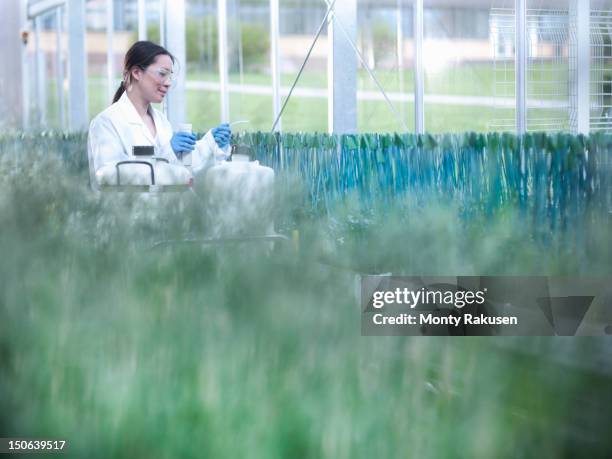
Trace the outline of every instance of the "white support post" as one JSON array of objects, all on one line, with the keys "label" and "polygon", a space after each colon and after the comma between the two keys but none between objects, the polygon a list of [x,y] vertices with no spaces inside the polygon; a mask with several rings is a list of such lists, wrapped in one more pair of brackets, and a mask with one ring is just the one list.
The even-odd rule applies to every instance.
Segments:
[{"label": "white support post", "polygon": [[87,75],[87,57],[85,47],[85,0],[68,0],[68,37],[69,59],[69,129],[75,131],[87,129],[88,123],[88,106]]},{"label": "white support post", "polygon": [[145,0],[138,0],[137,6],[138,24],[138,40],[140,41],[147,40],[147,30],[146,13],[146,9]]},{"label": "white support post", "polygon": [[58,107],[58,124],[61,130],[65,130],[64,97],[64,72],[62,54],[62,21],[63,17],[62,12],[62,7],[58,7],[56,10],[56,72],[57,86],[56,84]]},{"label": "white support post", "polygon": [[38,115],[37,120],[40,127],[45,127],[47,120],[47,102],[46,79],[46,61],[44,52],[41,46],[42,20],[41,16],[37,16],[34,18],[35,40],[35,57],[36,91],[36,103],[38,110]]},{"label": "white support post", "polygon": [[218,59],[220,83],[221,113],[221,122],[230,122],[229,92],[228,49],[227,20],[227,0],[218,0],[217,14],[218,32]]},{"label": "white support post", "polygon": [[[270,24],[271,62],[272,84],[273,98],[272,96],[273,108],[273,119],[277,119],[281,109],[280,86],[280,57],[279,46],[280,32],[279,21],[280,13],[279,0],[270,0]],[[282,131],[282,120],[279,120],[276,126],[276,131]]]},{"label": "white support post", "polygon": [[164,47],[166,47],[166,24],[167,0],[159,0],[159,30],[160,36],[159,40],[160,40],[159,44]]},{"label": "white support post", "polygon": [[2,97],[2,103],[0,107],[0,133],[10,128],[27,127],[26,113],[28,109],[26,102],[27,81],[30,76],[27,70],[27,55],[26,46],[22,43],[21,33],[26,30],[26,15],[24,2],[17,0],[3,0],[2,5],[2,27],[0,27],[0,53],[3,58],[3,64],[0,68],[0,93]]},{"label": "white support post", "polygon": [[106,0],[106,45],[107,51],[106,55],[107,63],[106,69],[107,77],[107,103],[110,105],[112,101],[115,89],[113,84],[114,76],[114,53],[113,46],[114,24],[114,10],[113,6],[114,0]]},{"label": "white support post", "polygon": [[21,9],[21,31],[23,38],[21,42],[21,72],[22,90],[21,94],[22,100],[22,129],[27,131],[31,126],[31,120],[30,113],[31,109],[30,92],[30,86],[31,82],[30,73],[30,64],[28,48],[29,37],[29,22],[27,18],[27,3],[20,1]]},{"label": "white support post", "polygon": [[577,133],[588,135],[590,131],[590,48],[590,0],[572,0],[571,4],[576,22],[576,73],[575,77],[576,91],[576,113],[577,123],[576,127]]},{"label": "white support post", "polygon": [[[329,50],[328,61],[328,124],[330,133],[343,134],[357,133],[357,56],[349,41],[356,42],[357,30],[357,0],[343,0],[335,4],[334,12],[330,16],[328,30]],[[336,20],[341,21],[344,28],[344,32],[335,24]]]},{"label": "white support post", "polygon": [[173,0],[171,5],[166,12],[167,36],[167,48],[174,56],[178,62],[175,70],[177,79],[175,86],[168,94],[167,99],[167,112],[168,118],[175,129],[178,129],[179,125],[185,121],[186,112],[185,95],[185,83],[187,67],[186,58],[186,34],[185,23],[186,11],[185,0]]},{"label": "white support post", "polygon": [[527,21],[526,0],[515,0],[515,79],[516,101],[516,126],[517,134],[521,135],[527,132],[527,113],[526,82],[528,60],[527,37]]},{"label": "white support post", "polygon": [[424,102],[424,75],[423,52],[424,30],[424,9],[423,0],[414,0],[413,8],[414,26],[414,54],[415,58],[414,67],[414,76],[415,86],[414,90],[415,112],[415,132],[422,135],[425,131]]},{"label": "white support post", "polygon": [[[397,0],[396,22],[397,50],[397,64],[398,68],[399,90],[401,96],[404,96],[404,52],[403,17],[403,10],[402,6],[403,0]],[[405,119],[405,115],[404,102],[399,101],[400,107],[399,113],[403,121]]]}]

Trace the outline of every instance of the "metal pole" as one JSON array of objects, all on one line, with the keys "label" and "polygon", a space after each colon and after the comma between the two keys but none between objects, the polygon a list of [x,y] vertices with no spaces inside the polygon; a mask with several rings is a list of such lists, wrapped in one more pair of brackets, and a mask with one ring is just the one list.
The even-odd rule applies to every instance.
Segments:
[{"label": "metal pole", "polygon": [[[270,21],[271,27],[270,31],[271,53],[271,64],[273,101],[273,115],[275,120],[278,117],[281,109],[280,88],[280,55],[279,50],[280,30],[279,25],[280,21],[279,16],[279,0],[270,0]],[[282,131],[282,120],[279,121],[275,129],[278,131]]]},{"label": "metal pole", "polygon": [[228,81],[229,79],[228,68],[227,21],[227,0],[218,0],[217,14],[218,32],[218,59],[220,83],[221,115],[221,122],[229,122],[230,117],[229,96],[229,88]]},{"label": "metal pole", "polygon": [[113,6],[114,0],[106,0],[106,27],[107,69],[107,99],[109,104],[111,104],[114,93],[113,83],[114,75],[114,58],[113,45],[114,23],[114,10]]},{"label": "metal pole", "polygon": [[64,72],[62,54],[62,8],[60,7],[56,9],[56,67],[57,89],[59,127],[63,130],[65,129],[64,98]]},{"label": "metal pole", "polygon": [[186,36],[185,23],[186,13],[185,0],[173,0],[172,7],[167,9],[167,46],[169,51],[174,55],[178,62],[177,71],[177,81],[175,86],[169,93],[167,97],[167,117],[176,130],[179,125],[185,121],[185,83],[187,66],[186,59]]},{"label": "metal pole", "polygon": [[415,73],[414,77],[415,83],[414,95],[415,103],[415,130],[417,134],[423,134],[425,131],[424,106],[424,77],[423,54],[424,28],[424,11],[423,0],[414,0],[414,10],[413,14],[414,20],[414,37]]},{"label": "metal pole", "polygon": [[[397,46],[397,60],[399,84],[399,92],[403,97],[404,91],[404,72],[403,49],[404,38],[403,33],[403,23],[402,0],[397,0],[396,24]],[[400,115],[403,121],[405,119],[404,103],[400,102]]]},{"label": "metal pole", "polygon": [[147,30],[146,13],[146,9],[145,0],[138,0],[137,8],[138,20],[138,40],[140,41],[147,40]]},{"label": "metal pole", "polygon": [[333,123],[335,106],[334,107],[333,88],[333,23],[334,13],[331,8],[327,19],[328,23],[327,37],[328,39],[328,51],[327,68],[328,76],[327,74],[328,84],[328,105],[327,107],[328,111],[327,115],[328,123],[328,132],[333,133],[334,131],[334,127]]},{"label": "metal pole", "polygon": [[28,33],[27,6],[26,2],[20,1],[20,19],[22,36],[21,45],[21,78],[18,80],[22,82],[21,90],[22,114],[22,129],[26,130],[30,128],[30,66],[28,52]]},{"label": "metal pole", "polygon": [[576,129],[578,133],[588,135],[590,131],[590,0],[572,0],[572,6],[576,23],[577,38],[576,45],[576,106],[577,124]]},{"label": "metal pole", "polygon": [[37,15],[34,19],[35,35],[35,55],[36,83],[36,102],[38,109],[38,122],[41,127],[46,126],[47,97],[46,90],[46,67],[45,56],[40,43],[42,28],[41,17]]},{"label": "metal pole", "polygon": [[2,103],[0,107],[0,131],[4,131],[10,128],[19,128],[23,123],[24,102],[23,95],[23,89],[28,73],[24,70],[22,33],[26,28],[23,2],[18,0],[3,0],[2,5],[2,27],[0,27],[0,54],[3,58],[3,64],[0,68],[0,93],[2,97]]},{"label": "metal pole", "polygon": [[88,121],[88,109],[87,70],[86,65],[87,59],[85,47],[85,0],[68,0],[68,37],[69,59],[69,128],[74,131],[87,129]]},{"label": "metal pole", "polygon": [[515,65],[516,69],[515,74],[516,98],[516,126],[517,134],[521,135],[527,132],[527,111],[526,88],[526,74],[528,61],[527,38],[526,15],[526,0],[515,0],[515,49],[516,47]]},{"label": "metal pole", "polygon": [[[356,41],[357,31],[357,0],[344,0],[335,4],[335,8],[330,17],[328,25],[329,54],[328,63],[328,120],[329,132],[338,134],[353,133],[357,132],[357,56],[350,43]],[[336,21],[342,21],[344,32]]]},{"label": "metal pole", "polygon": [[159,0],[159,21],[160,45],[166,47],[166,29],[165,18],[167,11],[167,4],[166,0]]}]

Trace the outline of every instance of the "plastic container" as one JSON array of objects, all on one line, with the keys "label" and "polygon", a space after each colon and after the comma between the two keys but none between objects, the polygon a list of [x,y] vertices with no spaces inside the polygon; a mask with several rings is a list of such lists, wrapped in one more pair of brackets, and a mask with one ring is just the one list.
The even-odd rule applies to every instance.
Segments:
[{"label": "plastic container", "polygon": [[235,162],[249,162],[250,160],[250,159],[248,155],[240,154],[234,154],[232,157],[232,161]]},{"label": "plastic container", "polygon": [[275,234],[274,227],[274,187],[275,175],[273,169],[261,165],[256,161],[236,161],[235,155],[230,162],[222,162],[206,170],[205,174],[200,181],[198,191],[203,200],[208,218],[211,223],[208,229],[210,237],[224,237],[263,236]]},{"label": "plastic container", "polygon": [[[183,152],[181,159],[182,162],[185,167],[190,168],[191,168],[192,164],[192,152]],[[192,124],[188,123],[184,123],[179,125],[179,132],[189,133],[190,135],[192,132]]]}]

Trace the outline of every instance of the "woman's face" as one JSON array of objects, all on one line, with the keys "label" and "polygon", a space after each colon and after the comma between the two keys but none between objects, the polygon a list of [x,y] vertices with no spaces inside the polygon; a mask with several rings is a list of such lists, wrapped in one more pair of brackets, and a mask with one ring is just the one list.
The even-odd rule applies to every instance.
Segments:
[{"label": "woman's face", "polygon": [[173,72],[172,74],[173,64],[171,58],[166,55],[160,55],[156,57],[155,61],[144,70],[140,69],[135,69],[133,75],[138,85],[142,97],[149,103],[161,103],[170,88],[172,84]]}]

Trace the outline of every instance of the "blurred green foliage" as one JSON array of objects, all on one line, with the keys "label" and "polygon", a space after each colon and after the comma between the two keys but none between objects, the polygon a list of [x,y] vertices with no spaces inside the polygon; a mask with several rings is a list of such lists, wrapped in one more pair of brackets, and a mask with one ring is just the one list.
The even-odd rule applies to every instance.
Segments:
[{"label": "blurred green foliage", "polygon": [[[244,71],[258,70],[266,61],[269,49],[269,34],[264,27],[255,24],[230,22],[227,27],[231,31],[230,42],[230,54],[238,53],[241,45]],[[200,20],[186,18],[186,52],[187,64],[202,67],[208,62],[217,62],[218,56],[218,34],[216,21],[205,23]],[[160,42],[159,24],[149,24],[147,28],[147,39],[156,43]],[[231,71],[237,71],[238,59],[230,60]],[[206,31],[205,36],[210,38],[210,43],[204,43],[204,27],[211,29]],[[137,33],[133,33],[133,42],[137,41]],[[185,65],[182,61],[179,65]]]},{"label": "blurred green foliage", "polygon": [[[372,55],[374,59],[387,59],[391,56],[396,59],[397,53],[397,40],[395,31],[388,26],[385,22],[379,21],[371,25],[371,41],[369,41],[369,46],[376,46],[376,52],[372,51]],[[375,61],[375,68],[380,62]],[[387,69],[389,65],[387,62]]]},{"label": "blurred green foliage", "polygon": [[204,234],[208,225],[197,198],[174,195],[155,202],[132,194],[95,195],[89,191],[85,158],[85,136],[46,133],[38,135],[3,135],[0,144],[0,436],[64,437],[71,445],[66,457],[112,458],[291,457],[465,457],[609,457],[612,395],[610,361],[596,359],[611,346],[609,340],[564,338],[454,338],[361,337],[355,274],[391,271],[398,274],[610,274],[610,215],[597,213],[584,221],[584,239],[571,242],[558,233],[543,245],[534,240],[531,225],[521,225],[512,205],[464,222],[455,203],[437,199],[417,204],[408,198],[365,210],[351,196],[331,215],[302,205],[306,185],[296,177],[278,176],[277,230],[299,234],[299,243],[268,247],[249,245],[210,247],[188,244],[153,249],[154,242]]}]

